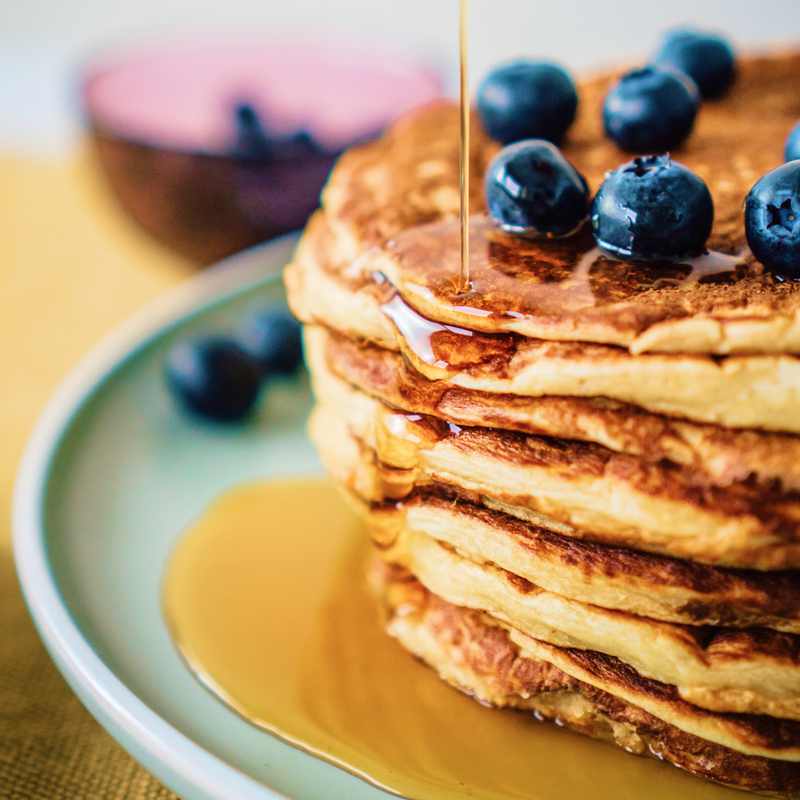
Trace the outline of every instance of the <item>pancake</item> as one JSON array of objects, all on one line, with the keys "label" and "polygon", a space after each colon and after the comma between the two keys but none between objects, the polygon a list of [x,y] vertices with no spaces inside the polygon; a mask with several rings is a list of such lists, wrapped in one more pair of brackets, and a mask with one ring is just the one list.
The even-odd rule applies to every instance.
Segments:
[{"label": "pancake", "polygon": [[[773,280],[749,257],[711,256],[691,264],[622,264],[599,254],[586,231],[567,240],[521,241],[494,230],[480,215],[473,217],[473,286],[465,294],[454,291],[459,267],[457,109],[438,104],[402,122],[378,142],[347,153],[335,169],[323,196],[323,209],[310,224],[286,276],[291,305],[301,319],[401,352],[424,377],[475,391],[533,397],[547,396],[604,397],[670,416],[729,427],[800,433],[795,407],[800,399],[800,362],[792,355],[800,350],[800,286]],[[709,181],[718,214],[710,245],[734,256],[744,248],[741,202],[754,180],[782,162],[778,145],[800,114],[795,88],[800,69],[800,55],[744,59],[735,88],[725,100],[701,107],[696,128],[679,157]],[[582,114],[564,149],[595,188],[605,170],[626,159],[603,136],[597,107],[613,75],[582,85]],[[472,211],[482,209],[479,177],[498,146],[477,130],[471,164],[474,175]],[[764,144],[767,130],[781,132],[774,147]],[[753,118],[759,121],[759,136],[748,139]]]},{"label": "pancake", "polygon": [[586,541],[576,536],[577,532],[541,515],[534,521],[524,521],[504,512],[487,498],[454,491],[439,483],[415,490],[396,502],[369,502],[376,493],[376,470],[373,451],[357,440],[345,425],[316,426],[320,418],[318,414],[311,419],[310,432],[327,471],[345,491],[358,512],[367,517],[371,535],[382,548],[392,547],[405,528],[424,533],[469,554],[474,560],[492,562],[565,597],[670,622],[692,625],[763,626],[791,633],[800,633],[800,584],[794,571],[768,572],[711,567],[699,563]]},{"label": "pancake", "polygon": [[701,628],[671,624],[575,601],[538,587],[515,574],[491,564],[478,563],[421,533],[408,532],[391,548],[380,552],[387,561],[407,568],[429,591],[456,605],[483,611],[534,639],[562,647],[599,652],[617,658],[647,678],[677,686],[679,692],[692,692],[695,704],[703,696],[722,693],[715,704],[719,710],[725,697],[736,698],[738,708],[746,701],[752,713],[800,720],[800,639],[765,629],[732,630],[720,627]]},{"label": "pancake", "polygon": [[383,549],[398,547],[398,540],[419,533],[442,542],[475,561],[494,564],[554,593],[582,602],[673,623],[703,626],[764,627],[800,635],[800,583],[796,572],[765,573],[752,570],[729,570],[575,539],[488,508],[438,486],[419,490],[399,504],[373,504],[363,510],[375,543]]},{"label": "pancake", "polygon": [[[336,244],[320,262],[335,278],[361,255],[372,250],[370,271],[382,271],[409,305],[433,321],[489,332],[510,330],[534,338],[610,343],[632,348],[632,352],[657,351],[726,354],[800,351],[800,291],[795,284],[776,284],[747,257],[746,277],[701,285],[673,266],[609,268],[605,259],[591,282],[591,266],[583,257],[594,248],[590,238],[577,236],[566,240],[521,243],[478,222],[475,231],[474,288],[458,294],[458,226],[434,224],[459,218],[458,110],[440,104],[400,123],[376,143],[351,151],[340,160],[322,196],[326,223]],[[722,102],[701,105],[692,135],[673,155],[706,180],[715,202],[716,220],[709,247],[738,257],[746,245],[740,204],[756,179],[783,162],[781,146],[800,114],[796,86],[800,71],[800,54],[741,59],[736,85]],[[618,72],[580,84],[580,114],[562,147],[565,155],[597,190],[604,172],[628,160],[603,134],[600,110],[604,96]],[[471,211],[482,211],[482,175],[497,146],[473,123]],[[731,270],[735,263],[714,260],[690,268],[706,277]]]},{"label": "pancake", "polygon": [[432,418],[398,413],[333,376],[323,364],[313,364],[314,391],[321,404],[315,411],[311,431],[316,443],[323,448],[327,432],[343,425],[376,454],[367,461],[375,466],[365,500],[372,502],[405,497],[417,486],[439,482],[487,498],[516,516],[543,515],[562,524],[572,535],[619,546],[628,546],[725,566],[777,569],[800,566],[800,499],[794,494],[783,494],[743,484],[717,488],[698,487],[692,480],[691,469],[663,464],[643,464],[634,456],[622,455],[597,445],[481,428],[463,428]]},{"label": "pancake", "polygon": [[[511,334],[478,334],[471,329],[432,321],[420,315],[382,278],[356,291],[326,274],[318,265],[298,259],[287,269],[286,278],[292,309],[304,322],[321,324],[340,333],[400,351],[413,368],[428,380],[445,380],[454,386],[475,391],[533,397],[552,395],[608,398],[642,407],[650,412],[735,428],[749,428],[800,433],[800,417],[794,412],[800,401],[800,359],[784,354],[718,356],[666,353],[635,355],[620,347],[571,341],[548,341]],[[367,261],[359,258],[357,267],[372,272]]]},{"label": "pancake", "polygon": [[[663,759],[704,778],[763,794],[785,794],[800,791],[800,773],[797,762],[774,757],[790,743],[792,735],[770,720],[764,728],[761,718],[710,716],[675,697],[669,687],[638,679],[609,660],[580,658],[586,655],[565,649],[545,648],[535,653],[514,641],[508,631],[487,615],[450,604],[430,593],[405,571],[378,564],[372,573],[372,585],[382,602],[387,620],[387,629],[403,646],[435,668],[445,680],[485,703],[530,711],[539,719],[552,720],[565,727],[620,746],[632,753]],[[767,752],[769,756],[751,755],[684,730],[694,725],[710,736],[718,723],[725,738],[748,750]],[[617,695],[565,672],[554,663],[559,655],[564,666],[617,691]],[[639,699],[640,705],[619,696],[625,692]]]},{"label": "pancake", "polygon": [[696,424],[649,413],[633,405],[604,399],[545,396],[534,398],[471,391],[452,386],[445,381],[428,382],[411,370],[397,353],[328,332],[318,326],[307,326],[304,334],[307,359],[315,375],[329,370],[355,387],[393,407],[409,412],[430,415],[464,426],[481,425],[535,435],[598,443],[617,452],[627,453],[653,463],[665,460],[691,468],[695,483],[720,486],[748,480],[789,490],[800,490],[800,437],[752,430],[732,430],[717,426]]}]

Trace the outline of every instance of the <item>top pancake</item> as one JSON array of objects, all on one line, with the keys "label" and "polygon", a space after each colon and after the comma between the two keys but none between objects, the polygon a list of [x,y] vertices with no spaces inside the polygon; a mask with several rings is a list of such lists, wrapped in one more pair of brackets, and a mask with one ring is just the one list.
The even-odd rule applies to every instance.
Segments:
[{"label": "top pancake", "polygon": [[[529,241],[503,234],[485,221],[482,183],[485,169],[498,147],[481,129],[475,116],[471,155],[471,286],[464,292],[459,291],[459,194],[458,111],[440,103],[400,122],[382,140],[346,153],[336,167],[323,196],[324,217],[331,234],[327,239],[324,267],[344,280],[362,282],[381,272],[412,307],[430,320],[484,332],[513,332],[532,338],[624,345],[632,352],[727,353],[800,353],[800,284],[774,281],[746,250],[742,201],[759,177],[782,163],[783,142],[800,115],[800,54],[780,54],[770,57],[743,59],[732,91],[721,101],[702,104],[693,134],[672,156],[705,178],[714,199],[717,217],[708,247],[734,258],[708,257],[689,263],[624,264],[598,252],[586,229],[569,239]],[[581,83],[579,115],[561,149],[596,191],[606,172],[632,158],[609,141],[602,131],[601,104],[615,73]],[[346,269],[360,255],[358,269]]]}]

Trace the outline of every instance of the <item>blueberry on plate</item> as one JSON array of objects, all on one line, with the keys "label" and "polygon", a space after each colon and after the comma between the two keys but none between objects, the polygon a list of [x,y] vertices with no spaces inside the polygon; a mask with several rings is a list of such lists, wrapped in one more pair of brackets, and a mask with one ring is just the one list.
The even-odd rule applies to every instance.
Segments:
[{"label": "blueberry on plate", "polygon": [[482,81],[478,91],[477,106],[484,127],[490,136],[504,144],[534,138],[557,142],[561,139],[575,118],[578,96],[573,82],[564,70],[554,64],[519,60],[495,69]]},{"label": "blueberry on plate", "polygon": [[714,210],[712,198],[704,181],[683,165],[670,159],[669,155],[636,157],[607,176],[592,203],[591,218],[593,233],[599,246],[619,255],[636,259],[667,259],[698,255],[703,252],[713,224]]},{"label": "blueberry on plate", "polygon": [[266,374],[292,374],[298,367],[302,361],[301,325],[286,307],[277,303],[245,314],[237,326],[234,333],[237,343],[260,363],[262,371]]},{"label": "blueberry on plate", "polygon": [[745,201],[745,231],[748,244],[753,253],[766,269],[781,278],[800,279],[800,160],[793,160],[767,173],[751,189]]},{"label": "blueberry on plate", "polygon": [[567,161],[558,148],[549,142],[540,139],[518,142],[506,147],[497,154],[486,172],[484,184],[486,202],[492,221],[507,232],[530,238],[567,236],[576,231],[589,215],[589,191],[586,181]]},{"label": "blueberry on plate", "polygon": [[675,148],[683,142],[692,130],[697,112],[699,96],[696,87],[690,79],[680,72],[651,65],[628,72],[611,89],[606,97],[603,108],[603,122],[606,133],[620,148],[633,152],[666,151]]},{"label": "blueberry on plate", "polygon": [[784,154],[785,161],[787,162],[800,159],[800,122],[799,121],[792,130],[787,138],[785,145]]},{"label": "blueberry on plate", "polygon": [[729,43],[718,35],[691,30],[675,30],[666,34],[653,63],[671,67],[688,75],[696,84],[703,98],[715,98],[723,94],[733,81],[735,73],[735,55]]},{"label": "blueberry on plate", "polygon": [[168,352],[164,368],[167,386],[178,403],[187,410],[202,417],[220,421],[232,422],[244,419],[254,407],[260,388],[262,373],[258,362],[238,344],[227,336],[211,335],[206,337],[178,342]]}]

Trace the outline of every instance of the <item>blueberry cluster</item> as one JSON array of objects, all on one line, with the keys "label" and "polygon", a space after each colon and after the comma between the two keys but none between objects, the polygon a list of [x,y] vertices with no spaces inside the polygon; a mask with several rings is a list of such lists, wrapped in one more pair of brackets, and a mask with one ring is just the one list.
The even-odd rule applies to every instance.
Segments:
[{"label": "blueberry cluster", "polygon": [[211,334],[178,342],[168,352],[164,366],[166,384],[177,403],[193,415],[220,422],[236,422],[245,419],[253,410],[266,379],[275,374],[293,374],[302,360],[300,325],[284,306],[274,304],[245,315],[239,322],[231,335]]},{"label": "blueberry cluster", "polygon": [[[593,200],[586,182],[553,143],[562,140],[575,116],[578,100],[574,85],[562,68],[542,62],[517,61],[493,71],[480,86],[477,109],[488,132],[505,145],[489,166],[483,183],[490,219],[506,232],[530,238],[570,236],[589,218],[597,245],[620,256],[639,260],[678,259],[703,254],[713,225],[714,205],[704,180],[668,155],[641,155],[608,174]],[[609,91],[602,110],[606,134],[624,150],[663,153],[680,144],[691,132],[700,100],[720,97],[735,77],[735,57],[730,45],[717,35],[684,30],[667,33],[651,65],[628,72]],[[753,253],[775,277],[800,280],[800,121],[785,140],[785,164],[767,174],[754,185],[745,202],[746,238]]]},{"label": "blueberry cluster", "polygon": [[568,162],[555,146],[542,140],[528,140],[503,148],[489,166],[485,179],[486,202],[492,221],[507,232],[531,238],[567,236],[577,231],[589,216],[598,245],[621,256],[637,259],[664,259],[694,256],[703,252],[713,224],[714,208],[710,192],[702,179],[667,155],[639,157],[609,174],[592,201],[585,180]]},{"label": "blueberry cluster", "polygon": [[719,36],[690,30],[675,30],[666,35],[655,57],[649,65],[627,72],[609,91],[603,107],[603,121],[606,133],[621,149],[638,153],[670,150],[679,146],[691,133],[701,99],[718,98],[732,83],[735,73],[735,58],[731,46]]},{"label": "blueberry cluster", "polygon": [[[690,30],[677,30],[666,34],[651,64],[627,72],[609,91],[603,107],[603,122],[607,135],[622,149],[639,153],[666,151],[679,146],[691,132],[701,100],[720,97],[731,84],[735,75],[735,55],[729,43],[717,35]],[[560,66],[546,62],[518,60],[494,69],[479,86],[477,104],[483,125],[490,135],[505,145],[528,139],[543,139],[557,144],[562,139],[575,118],[579,99],[573,81]],[[800,149],[800,132],[795,140],[795,151]]]}]

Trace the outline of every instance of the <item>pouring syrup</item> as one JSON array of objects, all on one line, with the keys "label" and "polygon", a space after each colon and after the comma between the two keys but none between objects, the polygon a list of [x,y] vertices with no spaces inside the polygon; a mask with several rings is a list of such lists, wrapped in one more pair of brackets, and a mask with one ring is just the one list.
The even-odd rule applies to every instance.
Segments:
[{"label": "pouring syrup", "polygon": [[460,88],[460,214],[461,251],[460,294],[469,291],[470,285],[469,260],[469,208],[470,174],[469,160],[470,150],[470,113],[468,71],[468,0],[459,0],[460,6],[459,26]]}]

